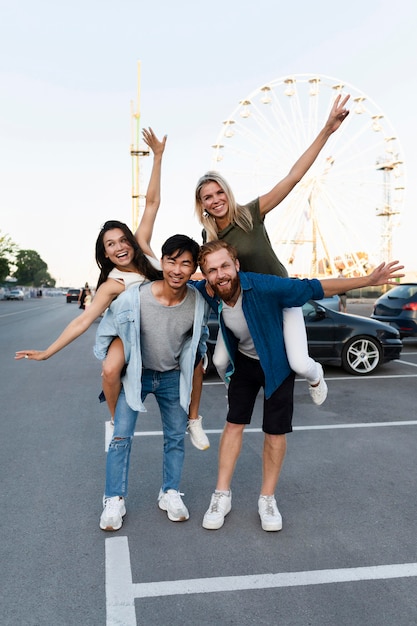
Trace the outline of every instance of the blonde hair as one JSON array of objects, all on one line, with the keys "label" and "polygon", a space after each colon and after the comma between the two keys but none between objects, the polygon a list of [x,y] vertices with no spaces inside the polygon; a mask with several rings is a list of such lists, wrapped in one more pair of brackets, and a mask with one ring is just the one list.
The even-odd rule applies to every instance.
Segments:
[{"label": "blonde hair", "polygon": [[244,206],[237,204],[233,193],[227,181],[216,171],[209,171],[198,180],[195,192],[195,211],[197,216],[207,233],[207,241],[212,241],[217,239],[218,235],[218,229],[215,220],[203,207],[201,196],[201,192],[204,185],[210,182],[215,182],[221,187],[225,194],[228,202],[228,219],[231,224],[236,225],[246,232],[253,230],[253,221],[249,210]]}]

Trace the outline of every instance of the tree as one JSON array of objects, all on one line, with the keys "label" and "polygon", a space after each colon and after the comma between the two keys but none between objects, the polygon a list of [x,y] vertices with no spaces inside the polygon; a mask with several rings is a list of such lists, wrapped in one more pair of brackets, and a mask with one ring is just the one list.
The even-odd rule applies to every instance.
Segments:
[{"label": "tree", "polygon": [[17,282],[23,285],[32,285],[36,287],[55,284],[54,278],[53,280],[46,269],[48,269],[47,265],[36,251],[32,250],[20,250],[17,254],[15,263],[17,268],[13,276],[17,279]]},{"label": "tree", "polygon": [[9,276],[10,270],[10,265],[6,258],[0,256],[0,283],[4,282],[7,277]]},{"label": "tree", "polygon": [[0,282],[4,281],[10,273],[16,255],[18,251],[18,247],[11,239],[8,235],[2,235],[0,231]]}]

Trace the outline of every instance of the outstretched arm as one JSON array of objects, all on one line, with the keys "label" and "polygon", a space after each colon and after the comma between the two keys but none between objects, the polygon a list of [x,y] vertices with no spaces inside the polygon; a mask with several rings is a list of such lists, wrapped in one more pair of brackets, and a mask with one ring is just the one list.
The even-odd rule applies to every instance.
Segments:
[{"label": "outstretched arm", "polygon": [[149,146],[153,153],[153,165],[150,179],[146,195],[146,200],[144,212],[135,235],[139,245],[144,253],[150,256],[156,257],[150,246],[155,220],[160,204],[160,189],[162,158],[167,138],[166,134],[160,142],[151,128],[142,131],[144,141]]},{"label": "outstretched arm", "polygon": [[70,322],[58,338],[45,350],[34,350],[30,349],[17,351],[14,359],[19,360],[25,358],[38,361],[46,360],[68,345],[87,330],[91,325],[106,309],[111,304],[112,300],[124,290],[124,285],[112,279],[109,279],[99,287],[91,304],[87,309],[76,318]]},{"label": "outstretched arm", "polygon": [[284,178],[268,193],[260,197],[260,211],[261,215],[265,215],[279,204],[286,197],[305,174],[314,162],[329,138],[340,126],[349,113],[345,106],[350,96],[348,95],[342,99],[340,93],[336,98],[327,121],[325,125],[313,142],[295,163],[285,178]]},{"label": "outstretched arm", "polygon": [[326,297],[336,295],[342,292],[369,286],[375,286],[387,284],[397,284],[395,279],[404,277],[404,273],[398,273],[404,266],[398,265],[398,261],[393,261],[389,263],[383,263],[373,270],[373,272],[366,276],[354,278],[326,279],[320,281]]}]

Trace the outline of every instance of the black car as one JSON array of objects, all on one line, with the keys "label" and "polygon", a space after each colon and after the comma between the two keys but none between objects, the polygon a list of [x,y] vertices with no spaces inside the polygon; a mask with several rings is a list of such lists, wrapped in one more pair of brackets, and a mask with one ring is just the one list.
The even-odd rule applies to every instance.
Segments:
[{"label": "black car", "polygon": [[78,302],[79,297],[81,289],[68,289],[66,295],[66,302],[69,303],[74,302]]},{"label": "black car", "polygon": [[378,298],[375,303],[373,312],[371,318],[388,323],[399,330],[401,337],[417,336],[417,283],[404,283],[391,289],[386,293]]},{"label": "black car", "polygon": [[[374,320],[365,317],[342,313],[329,309],[318,302],[310,300],[303,307],[304,318],[307,331],[309,353],[312,358],[322,363],[341,365],[348,373],[363,376],[372,373],[382,364],[399,358],[402,348],[402,343],[399,332],[387,324]],[[212,367],[212,358],[217,337],[218,323],[215,313],[210,317],[209,324],[210,337],[208,341],[208,350],[209,368]]]}]

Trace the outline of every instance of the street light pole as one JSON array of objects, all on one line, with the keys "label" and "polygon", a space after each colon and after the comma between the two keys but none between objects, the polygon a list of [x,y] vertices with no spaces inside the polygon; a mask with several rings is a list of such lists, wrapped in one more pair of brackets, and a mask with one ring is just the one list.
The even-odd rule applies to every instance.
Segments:
[{"label": "street light pole", "polygon": [[138,60],[137,67],[137,102],[135,111],[133,100],[131,103],[131,145],[130,152],[132,159],[132,231],[136,232],[139,222],[141,203],[146,198],[140,192],[140,158],[144,156],[149,156],[149,150],[142,150],[139,148],[140,134],[140,84],[141,64]]}]

